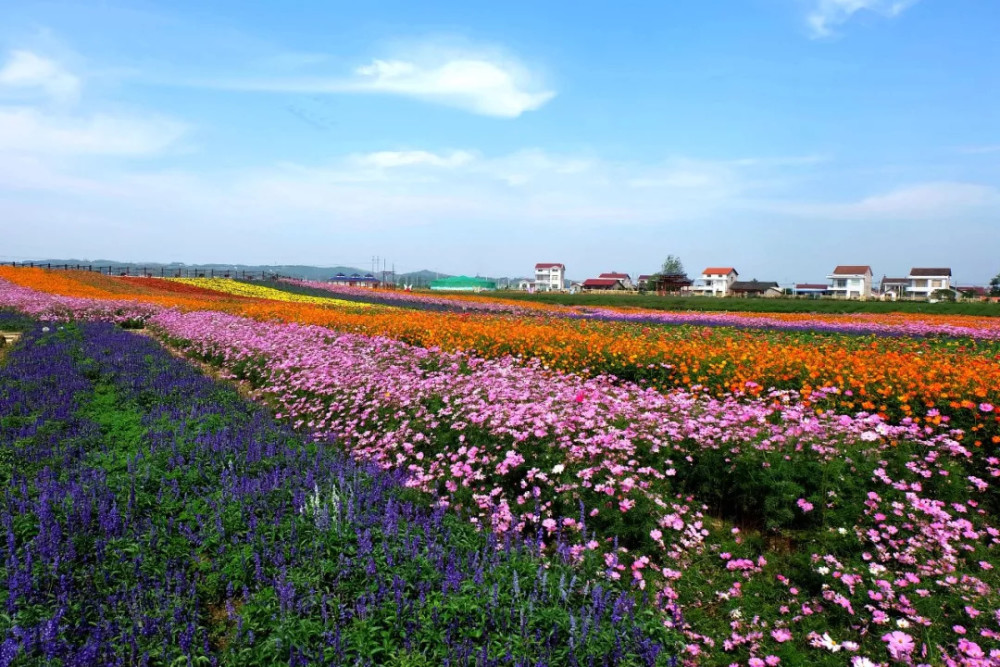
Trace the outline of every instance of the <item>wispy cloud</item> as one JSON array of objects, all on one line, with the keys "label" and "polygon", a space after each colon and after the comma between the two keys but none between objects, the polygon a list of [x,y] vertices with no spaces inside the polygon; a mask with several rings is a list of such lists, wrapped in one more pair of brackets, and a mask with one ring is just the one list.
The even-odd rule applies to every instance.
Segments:
[{"label": "wispy cloud", "polygon": [[990,185],[962,182],[941,181],[911,184],[849,202],[771,202],[768,206],[777,212],[818,219],[830,220],[876,222],[942,221],[957,222],[970,215],[987,213],[993,215],[1000,214],[1000,189]]},{"label": "wispy cloud", "polygon": [[834,35],[836,28],[847,22],[857,13],[863,11],[873,12],[887,18],[897,17],[910,7],[916,4],[920,0],[815,0],[815,4],[807,16],[807,23],[811,33],[814,38],[828,37]]},{"label": "wispy cloud", "polygon": [[[119,112],[82,112],[76,103],[84,83],[82,78],[71,72],[59,62],[30,51],[13,51],[0,71],[0,156],[9,160],[12,154],[22,156],[144,156],[159,153],[180,139],[188,129],[184,123],[156,114],[123,114]],[[13,90],[30,94],[2,95]]]},{"label": "wispy cloud", "polygon": [[195,85],[235,90],[324,94],[382,94],[408,97],[488,116],[507,118],[515,118],[526,112],[539,109],[557,95],[541,83],[539,76],[511,57],[491,52],[421,47],[392,58],[378,58],[355,68],[352,73],[326,76],[259,78],[228,78],[220,80],[189,82]]},{"label": "wispy cloud", "polygon": [[420,150],[411,150],[409,151],[382,151],[356,156],[355,161],[362,166],[378,168],[389,168],[423,166],[428,166],[446,168],[458,167],[470,163],[474,158],[474,154],[468,151],[453,151],[447,154],[441,154]]},{"label": "wispy cloud", "polygon": [[0,106],[0,153],[5,152],[58,155],[142,156],[158,153],[178,140],[186,131],[186,125],[170,119],[152,116],[135,117],[99,114],[85,116],[48,114],[31,108],[19,108],[5,109]]},{"label": "wispy cloud", "polygon": [[0,91],[33,93],[39,92],[58,102],[74,102],[79,95],[81,84],[79,78],[66,70],[56,62],[32,52],[19,50],[12,52],[0,71]]}]

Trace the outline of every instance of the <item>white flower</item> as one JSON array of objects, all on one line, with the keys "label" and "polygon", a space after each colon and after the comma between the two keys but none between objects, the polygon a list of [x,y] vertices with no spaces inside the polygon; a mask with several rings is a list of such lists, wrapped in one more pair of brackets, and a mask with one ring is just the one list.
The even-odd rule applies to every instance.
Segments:
[{"label": "white flower", "polygon": [[841,535],[846,535],[848,532],[847,528],[842,527],[838,527],[837,532]]},{"label": "white flower", "polygon": [[552,469],[552,473],[554,474],[558,474],[562,473],[565,469],[565,466],[562,464],[556,464]]},{"label": "white flower", "polygon": [[820,641],[820,646],[829,650],[832,652],[838,652],[842,647],[834,641],[829,635],[828,633],[824,633]]},{"label": "white flower", "polygon": [[823,566],[819,566],[816,571],[820,574],[823,575],[827,575],[830,571],[829,567]]},{"label": "white flower", "polygon": [[897,627],[902,628],[900,629],[905,629],[910,627],[910,623],[904,619],[900,618],[902,619],[897,619],[896,623]]}]

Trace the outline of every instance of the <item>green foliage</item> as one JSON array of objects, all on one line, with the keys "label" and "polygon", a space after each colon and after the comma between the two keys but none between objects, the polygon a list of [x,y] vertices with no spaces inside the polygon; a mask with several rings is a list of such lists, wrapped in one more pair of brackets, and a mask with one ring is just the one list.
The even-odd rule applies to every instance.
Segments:
[{"label": "green foliage", "polygon": [[677,256],[671,254],[667,256],[662,265],[659,273],[665,275],[675,275],[684,274],[685,270],[681,259]]}]

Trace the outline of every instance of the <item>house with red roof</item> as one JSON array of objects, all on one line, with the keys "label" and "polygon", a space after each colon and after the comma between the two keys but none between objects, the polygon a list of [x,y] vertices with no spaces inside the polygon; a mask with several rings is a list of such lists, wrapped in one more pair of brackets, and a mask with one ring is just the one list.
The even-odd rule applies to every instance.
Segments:
[{"label": "house with red roof", "polygon": [[629,290],[636,289],[632,282],[629,274],[612,271],[612,272],[603,273],[598,276],[598,279],[603,280],[620,280],[624,288]]},{"label": "house with red roof", "polygon": [[872,296],[872,283],[873,273],[871,267],[866,265],[838,265],[828,277],[830,284],[830,292],[834,297],[850,299],[857,299],[866,300]]},{"label": "house with red roof", "polygon": [[701,278],[701,284],[694,286],[691,290],[692,292],[707,296],[727,296],[731,293],[731,289],[739,274],[734,267],[716,267],[707,267],[702,273]]},{"label": "house with red roof", "polygon": [[622,291],[627,289],[621,279],[613,278],[592,278],[584,281],[581,286],[584,291]]},{"label": "house with red roof", "polygon": [[538,291],[559,291],[564,289],[565,285],[565,265],[560,263],[537,263],[535,266],[535,279],[533,287]]}]

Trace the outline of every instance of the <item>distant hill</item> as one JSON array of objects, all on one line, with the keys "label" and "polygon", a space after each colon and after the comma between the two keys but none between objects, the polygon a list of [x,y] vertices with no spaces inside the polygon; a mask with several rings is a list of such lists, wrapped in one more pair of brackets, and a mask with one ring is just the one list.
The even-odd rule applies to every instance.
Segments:
[{"label": "distant hill", "polygon": [[256,265],[211,263],[201,264],[188,264],[177,262],[166,263],[158,262],[127,262],[103,259],[47,259],[32,262],[37,266],[50,264],[54,266],[77,265],[99,267],[110,267],[115,271],[129,269],[135,271],[145,269],[155,274],[162,269],[167,272],[180,269],[187,271],[224,272],[273,273],[284,276],[314,280],[327,280],[338,273],[351,274],[355,273],[366,274],[368,270],[345,266],[327,267],[320,267],[304,265]]},{"label": "distant hill", "polygon": [[[100,259],[45,259],[29,262],[37,266],[71,266],[111,267],[114,273],[127,268],[136,273],[144,269],[155,275],[162,269],[167,273],[180,269],[185,271],[226,272],[266,273],[310,280],[326,281],[338,273],[351,274],[368,274],[371,270],[346,266],[321,267],[306,265],[256,265],[209,263],[203,264],[187,264],[179,262],[164,263],[160,262],[125,262],[116,260]],[[425,270],[399,274],[396,282],[409,284],[424,285],[439,277],[449,277],[449,274]]]}]

